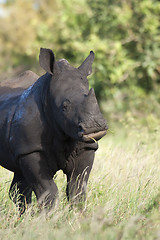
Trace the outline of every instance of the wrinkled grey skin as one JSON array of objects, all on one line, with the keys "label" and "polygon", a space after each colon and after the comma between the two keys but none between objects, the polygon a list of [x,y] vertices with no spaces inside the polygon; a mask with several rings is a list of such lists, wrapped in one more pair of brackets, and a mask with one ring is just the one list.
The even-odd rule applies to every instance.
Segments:
[{"label": "wrinkled grey skin", "polygon": [[107,128],[106,123],[99,109],[97,101],[93,89],[89,89],[87,77],[92,71],[92,63],[94,59],[94,54],[92,51],[79,68],[74,68],[64,59],[56,62],[53,52],[49,49],[41,48],[39,59],[40,65],[47,72],[42,76],[31,86],[24,91],[20,90],[14,94],[11,91],[0,97],[0,164],[5,168],[14,172],[14,176],[9,193],[10,197],[18,206],[21,214],[25,211],[26,205],[31,204],[31,199],[32,191],[34,191],[39,205],[49,208],[53,205],[58,194],[58,190],[53,178],[56,172],[61,169],[67,175],[67,187],[66,191],[68,200],[75,202],[85,198],[87,183],[94,159],[95,152],[99,146],[93,139],[98,140],[103,137],[106,133]]},{"label": "wrinkled grey skin", "polygon": [[39,77],[38,75],[33,72],[29,70],[18,75],[18,76],[11,79],[4,80],[0,82],[0,103],[2,100],[6,100],[6,98],[10,98],[16,96],[16,95],[20,95],[24,90],[25,89],[29,87],[33,84],[35,83],[35,82]]}]

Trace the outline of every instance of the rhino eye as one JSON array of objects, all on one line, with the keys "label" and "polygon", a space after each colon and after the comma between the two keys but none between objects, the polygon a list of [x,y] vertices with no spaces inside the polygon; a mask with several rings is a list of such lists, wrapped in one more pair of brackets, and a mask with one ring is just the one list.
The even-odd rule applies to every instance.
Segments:
[{"label": "rhino eye", "polygon": [[64,112],[68,112],[70,110],[71,106],[71,102],[67,99],[63,102],[63,110]]}]

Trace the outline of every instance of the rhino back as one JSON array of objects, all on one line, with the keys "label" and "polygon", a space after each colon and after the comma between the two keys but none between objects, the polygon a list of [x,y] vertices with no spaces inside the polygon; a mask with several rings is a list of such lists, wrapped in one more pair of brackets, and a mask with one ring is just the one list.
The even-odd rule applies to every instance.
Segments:
[{"label": "rhino back", "polygon": [[37,74],[31,71],[26,71],[22,73],[15,77],[10,79],[2,80],[0,83],[0,101],[2,100],[6,100],[4,99],[9,98],[20,95],[26,89],[35,83],[39,77]]},{"label": "rhino back", "polygon": [[8,165],[14,165],[17,158],[21,155],[30,153],[34,151],[42,151],[43,139],[44,139],[43,132],[48,132],[43,130],[46,126],[42,106],[41,96],[45,87],[45,79],[41,78],[36,83],[25,90],[17,91],[16,94],[13,90],[12,92],[3,94],[0,98],[0,160],[0,164],[7,168],[13,169],[14,166],[7,167],[4,163],[7,162]]},{"label": "rhino back", "polygon": [[13,116],[17,105],[19,100],[19,99],[18,95],[17,97],[6,98],[5,101],[0,100],[0,165],[1,165],[6,168],[13,171],[15,167],[13,161],[11,150],[9,146],[9,141],[10,129]]},{"label": "rhino back", "polygon": [[26,89],[35,83],[39,77],[37,74],[33,72],[28,70],[29,71],[26,71],[22,73],[15,77],[9,79],[5,79],[0,81],[0,88],[3,87],[7,88],[11,88],[18,89],[16,88]]},{"label": "rhino back", "polygon": [[[18,102],[18,104],[15,110],[14,116],[13,116],[10,130],[9,143],[15,159],[22,155],[28,154],[37,151],[43,151],[45,145],[48,140],[47,136],[49,135],[43,107],[43,94],[45,94],[46,84],[45,78],[41,78],[32,86],[31,86],[22,93]],[[18,146],[17,144],[18,141]]]}]

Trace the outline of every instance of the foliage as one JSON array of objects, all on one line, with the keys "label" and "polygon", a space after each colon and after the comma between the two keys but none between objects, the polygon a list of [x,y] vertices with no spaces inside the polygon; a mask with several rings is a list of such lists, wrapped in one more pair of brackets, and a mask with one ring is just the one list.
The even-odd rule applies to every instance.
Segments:
[{"label": "foliage", "polygon": [[[110,88],[114,88],[115,85],[120,88],[124,87],[128,87],[129,90],[132,85],[139,86],[148,92],[153,90],[159,79],[159,75],[160,71],[159,67],[160,57],[160,38],[159,34],[160,20],[160,5],[159,1],[146,0],[142,1],[135,0],[103,1],[97,0],[93,1],[88,0],[93,11],[93,19],[92,17],[93,26],[96,25],[96,34],[101,39],[106,39],[104,54],[105,52],[106,59],[103,64],[104,72],[105,72],[104,77],[107,76],[107,81]],[[103,89],[106,89],[107,83],[104,82],[104,86]],[[100,75],[99,78],[103,78]]]},{"label": "foliage", "polygon": [[5,12],[0,18],[0,55],[3,60],[0,64],[1,72],[20,65],[34,69],[36,65],[39,47],[50,47],[56,52],[58,58],[65,57],[76,66],[83,60],[92,48],[96,52],[96,57],[94,67],[94,76],[92,77],[91,84],[95,88],[98,98],[114,97],[115,92],[119,89],[125,89],[125,92],[129,97],[132,92],[132,86],[136,86],[148,93],[154,91],[159,84],[160,64],[160,37],[159,33],[160,23],[160,2],[157,0],[145,0],[141,1],[135,0],[120,0],[116,1],[104,0],[94,0],[96,1],[86,0],[81,1],[75,0],[59,0],[61,1],[43,0],[39,1],[33,0],[12,0],[3,5]]}]

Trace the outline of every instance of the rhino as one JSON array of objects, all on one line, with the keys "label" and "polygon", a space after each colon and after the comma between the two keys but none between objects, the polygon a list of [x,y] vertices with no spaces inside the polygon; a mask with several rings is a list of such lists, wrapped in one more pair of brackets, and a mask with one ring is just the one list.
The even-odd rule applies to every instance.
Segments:
[{"label": "rhino", "polygon": [[3,97],[4,99],[6,98],[6,94],[8,93],[8,95],[7,97],[12,96],[19,95],[21,90],[21,93],[27,88],[31,86],[39,77],[37,74],[29,70],[26,71],[13,78],[9,79],[5,79],[0,82],[0,101],[1,101]]},{"label": "rhino", "polygon": [[[24,213],[27,207],[32,202],[32,192],[35,193],[39,207],[42,206],[46,209],[51,209],[55,204],[58,194],[58,189],[54,180],[54,175],[61,169],[67,178],[66,194],[68,199],[72,204],[80,202],[85,200],[88,179],[94,160],[95,152],[98,148],[98,141],[106,134],[108,127],[99,107],[93,88],[89,89],[89,84],[87,78],[92,72],[92,65],[94,58],[94,52],[90,50],[90,54],[78,68],[71,66],[67,60],[63,59],[56,61],[52,49],[40,48],[39,63],[46,73],[40,77],[36,76],[36,81],[30,86],[24,90],[16,90],[16,94],[12,94],[12,89],[8,92],[0,96],[0,165],[14,173],[14,176],[9,191],[9,196],[19,209],[20,215]],[[31,81],[26,74],[26,82]]]}]

